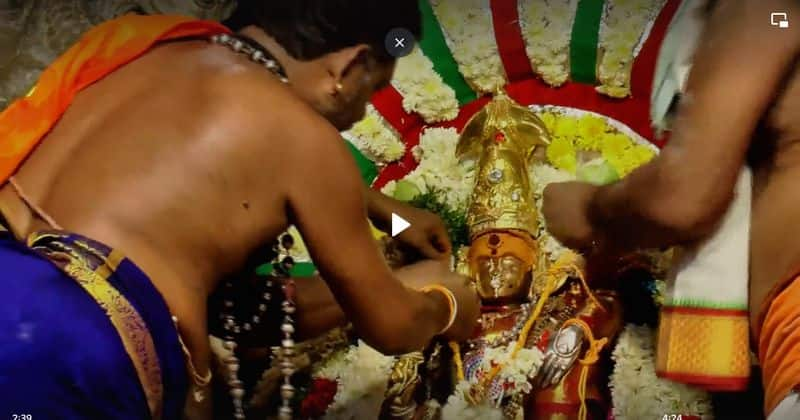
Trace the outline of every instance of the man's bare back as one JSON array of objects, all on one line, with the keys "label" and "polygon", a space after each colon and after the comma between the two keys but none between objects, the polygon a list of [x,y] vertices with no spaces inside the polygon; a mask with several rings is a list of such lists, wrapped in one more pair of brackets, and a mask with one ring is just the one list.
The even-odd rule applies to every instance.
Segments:
[{"label": "man's bare back", "polygon": [[774,105],[763,122],[764,127],[753,141],[751,147],[751,164],[754,170],[754,199],[751,232],[751,255],[750,312],[754,327],[765,299],[772,289],[800,272],[800,189],[797,184],[800,179],[800,66],[796,65],[794,71],[787,79],[785,87],[776,99]]},{"label": "man's bare back", "polygon": [[[287,219],[275,216],[284,214],[286,194],[273,180],[291,175],[287,157],[292,155],[274,115],[258,106],[271,101],[282,107],[293,106],[301,113],[305,111],[270,74],[227,50],[202,41],[167,44],[124,67],[79,94],[66,114],[18,172],[17,179],[29,195],[67,229],[79,231],[124,250],[159,282],[191,277],[198,288],[208,289],[221,271],[233,269],[258,240],[277,235],[287,224]],[[40,221],[29,224],[30,213],[23,213],[23,219],[9,221],[15,226],[26,226],[24,233],[42,227]],[[251,97],[241,95],[246,84]]]},{"label": "man's bare back", "polygon": [[[149,276],[171,308],[188,325],[201,326],[205,320],[205,300],[222,274],[239,268],[250,250],[284,230],[289,223],[286,216],[288,182],[274,182],[296,176],[300,162],[291,162],[295,145],[285,133],[286,115],[300,115],[313,120],[313,113],[293,97],[274,76],[241,56],[202,40],[163,45],[79,93],[68,111],[15,175],[25,192],[67,230],[78,232],[121,250]],[[18,237],[48,226],[34,216],[6,184],[0,196],[0,205]],[[263,105],[271,103],[284,111],[279,119]]]}]

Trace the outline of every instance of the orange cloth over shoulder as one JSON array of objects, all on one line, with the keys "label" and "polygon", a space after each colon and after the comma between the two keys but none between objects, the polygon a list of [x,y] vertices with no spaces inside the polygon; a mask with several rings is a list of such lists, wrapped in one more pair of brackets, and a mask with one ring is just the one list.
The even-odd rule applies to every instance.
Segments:
[{"label": "orange cloth over shoulder", "polygon": [[0,185],[8,180],[41,140],[55,125],[69,106],[78,92],[147,52],[160,42],[191,37],[205,37],[231,31],[217,22],[197,20],[189,17],[156,15],[150,16],[126,15],[117,19],[106,22],[88,31],[79,41],[44,70],[37,83],[26,96],[15,101],[0,114]]},{"label": "orange cloth over shoulder", "polygon": [[794,278],[786,288],[780,291],[775,298],[766,300],[766,315],[758,336],[759,344],[759,357],[761,365],[765,394],[765,414],[769,414],[794,389],[800,385],[800,276]]}]

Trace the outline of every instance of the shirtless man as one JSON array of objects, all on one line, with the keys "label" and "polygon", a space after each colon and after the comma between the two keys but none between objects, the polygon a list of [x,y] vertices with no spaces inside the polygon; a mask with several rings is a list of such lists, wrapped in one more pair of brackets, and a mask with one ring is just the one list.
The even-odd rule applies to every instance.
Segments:
[{"label": "shirtless man", "polygon": [[[0,189],[0,209],[10,230],[19,240],[49,227],[44,213],[66,229],[124,252],[145,273],[179,323],[179,329],[200,375],[209,370],[206,301],[224,276],[239,271],[251,253],[293,224],[297,225],[325,282],[296,281],[299,330],[319,331],[338,323],[344,314],[364,340],[384,353],[402,353],[422,348],[438,333],[452,339],[466,339],[477,319],[478,299],[461,276],[451,274],[440,264],[426,264],[404,283],[444,285],[452,293],[419,292],[405,286],[390,272],[379,253],[367,223],[367,214],[387,219],[393,210],[418,225],[405,238],[428,256],[446,257],[449,247],[438,219],[371,192],[366,194],[355,165],[338,132],[363,117],[371,93],[389,83],[396,61],[382,48],[385,35],[392,27],[405,27],[419,34],[420,17],[415,0],[376,2],[369,0],[252,1],[251,20],[240,32],[256,42],[284,68],[289,84],[282,83],[272,71],[227,47],[200,39],[162,44],[80,92],[59,121],[15,174],[18,190],[7,184]],[[0,397],[30,401],[24,392],[38,392],[52,405],[64,404],[37,388],[17,385],[29,381],[14,366],[26,362],[35,376],[38,360],[61,360],[37,346],[41,359],[30,359],[33,349],[15,351],[0,349]],[[0,322],[27,311],[37,301],[2,301]],[[7,244],[6,264],[16,270],[28,255]],[[4,271],[0,297],[31,280],[27,278],[8,278]],[[95,403],[104,400],[102,385],[83,389]],[[69,326],[48,325],[37,331],[61,331]],[[120,411],[114,418],[136,418]],[[103,376],[113,378],[118,370],[105,371]],[[454,323],[445,330],[454,312]],[[67,385],[78,380],[67,376]],[[65,311],[63,318],[77,316]]]},{"label": "shirtless man", "polygon": [[700,240],[711,233],[730,203],[740,168],[749,162],[755,173],[750,250],[750,313],[754,338],[758,343],[766,395],[766,413],[777,419],[800,418],[800,406],[796,395],[789,394],[800,382],[800,328],[789,324],[800,317],[800,281],[795,281],[800,265],[800,212],[800,190],[797,185],[800,173],[800,30],[794,20],[786,30],[769,25],[770,12],[785,11],[792,19],[800,16],[800,3],[789,0],[717,1],[696,56],[685,99],[680,106],[670,142],[650,164],[644,166],[619,183],[602,187],[576,183],[552,185],[545,191],[544,210],[548,228],[559,240],[574,248],[611,245],[626,249],[669,246]]}]

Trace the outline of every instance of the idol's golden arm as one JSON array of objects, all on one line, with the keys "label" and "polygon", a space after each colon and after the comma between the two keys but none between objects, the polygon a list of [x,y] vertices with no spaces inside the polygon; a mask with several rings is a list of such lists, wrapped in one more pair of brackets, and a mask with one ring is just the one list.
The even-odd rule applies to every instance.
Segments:
[{"label": "idol's golden arm", "polygon": [[670,142],[652,162],[635,171],[621,182],[598,188],[587,206],[586,213],[596,236],[625,248],[666,246],[698,239],[710,233],[729,205],[738,174],[745,161],[747,150],[756,127],[771,104],[797,59],[800,46],[800,29],[795,25],[789,29],[780,30],[770,26],[764,17],[772,10],[785,10],[794,15],[800,14],[800,4],[789,0],[748,0],[733,2],[719,2],[697,53],[687,92],[679,110]]}]

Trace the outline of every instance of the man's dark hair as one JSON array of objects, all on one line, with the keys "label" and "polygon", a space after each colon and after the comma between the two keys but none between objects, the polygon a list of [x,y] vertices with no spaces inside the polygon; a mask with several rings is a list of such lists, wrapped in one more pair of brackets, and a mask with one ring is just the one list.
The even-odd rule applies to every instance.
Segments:
[{"label": "man's dark hair", "polygon": [[250,25],[258,26],[274,38],[293,57],[302,60],[311,60],[335,51],[360,44],[368,44],[372,49],[372,54],[378,61],[385,62],[393,60],[384,46],[385,37],[391,29],[400,27],[408,30],[419,39],[421,31],[421,16],[417,0],[240,0],[232,18],[225,22],[231,29],[237,30]]}]

